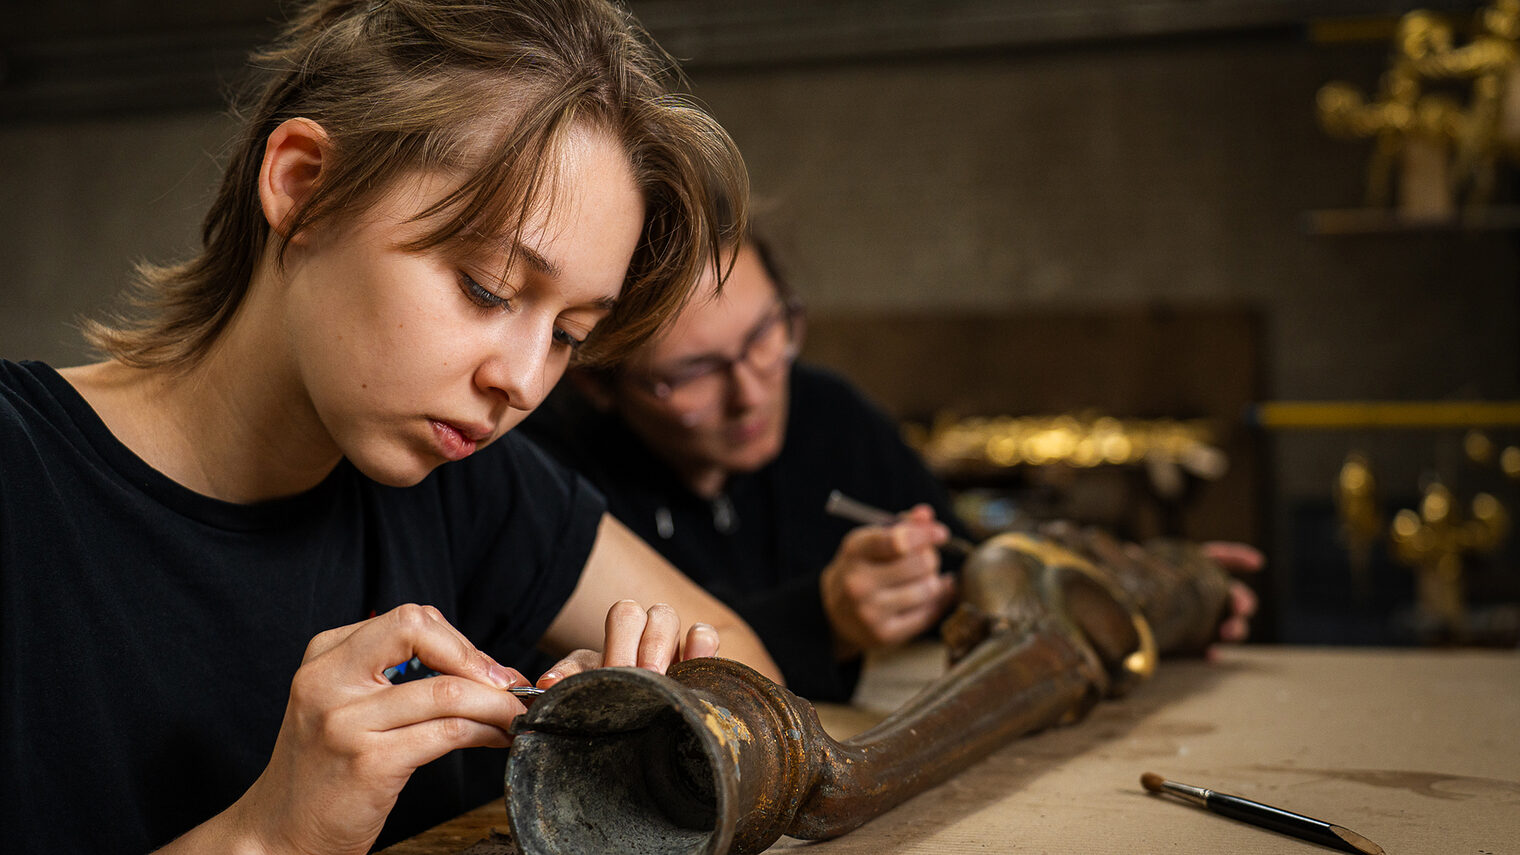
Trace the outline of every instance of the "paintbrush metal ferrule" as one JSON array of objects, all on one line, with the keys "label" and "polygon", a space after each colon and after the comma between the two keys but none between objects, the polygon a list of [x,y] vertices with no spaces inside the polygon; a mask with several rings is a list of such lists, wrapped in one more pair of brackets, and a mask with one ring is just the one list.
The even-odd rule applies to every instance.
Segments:
[{"label": "paintbrush metal ferrule", "polygon": [[1210,811],[1233,819],[1343,851],[1365,855],[1386,855],[1381,847],[1359,834],[1343,827],[1241,797],[1208,789],[1166,780],[1155,774],[1147,772],[1141,776],[1141,784],[1150,792],[1173,794]]},{"label": "paintbrush metal ferrule", "polygon": [[1207,806],[1208,799],[1213,794],[1211,790],[1167,780],[1162,782],[1162,786],[1165,791],[1201,807]]}]

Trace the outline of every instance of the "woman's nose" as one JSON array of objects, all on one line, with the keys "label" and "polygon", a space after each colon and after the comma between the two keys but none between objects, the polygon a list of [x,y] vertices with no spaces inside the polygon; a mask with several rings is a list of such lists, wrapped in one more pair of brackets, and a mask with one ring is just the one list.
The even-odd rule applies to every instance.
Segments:
[{"label": "woman's nose", "polygon": [[500,343],[481,360],[476,372],[476,383],[480,388],[502,394],[511,408],[525,411],[534,409],[542,403],[558,378],[559,372],[551,363],[552,323],[547,332],[518,328],[502,336]]}]

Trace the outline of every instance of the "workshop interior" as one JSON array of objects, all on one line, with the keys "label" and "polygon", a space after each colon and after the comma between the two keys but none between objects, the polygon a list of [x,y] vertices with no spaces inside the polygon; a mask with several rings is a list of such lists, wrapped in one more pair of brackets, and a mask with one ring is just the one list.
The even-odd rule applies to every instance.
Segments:
[{"label": "workshop interior", "polygon": [[[980,537],[1048,518],[1098,524],[1130,539],[1164,536],[1258,544],[1270,569],[1249,581],[1261,598],[1251,643],[1514,647],[1520,640],[1520,553],[1512,523],[1520,509],[1520,186],[1520,12],[1509,2],[1096,2],[958,2],[945,11],[910,2],[651,0],[631,7],[686,70],[691,90],[734,135],[751,173],[754,206],[808,310],[804,358],[844,374],[898,421]],[[0,41],[1,255],[11,270],[0,290],[0,356],[66,364],[84,359],[75,319],[116,293],[142,258],[169,259],[191,249],[229,123],[221,104],[249,49],[276,32],[277,1],[16,4]]]}]

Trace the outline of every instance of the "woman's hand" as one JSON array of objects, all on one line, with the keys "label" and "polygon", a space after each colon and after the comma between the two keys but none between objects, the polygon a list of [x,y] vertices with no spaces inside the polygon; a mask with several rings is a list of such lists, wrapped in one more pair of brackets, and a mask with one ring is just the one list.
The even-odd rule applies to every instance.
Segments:
[{"label": "woman's hand", "polygon": [[546,688],[573,674],[599,667],[630,666],[645,668],[663,674],[674,661],[717,655],[720,634],[706,623],[694,623],[681,639],[681,619],[674,608],[664,603],[656,603],[646,610],[633,600],[625,599],[613,604],[606,615],[603,652],[586,649],[576,650],[557,663],[538,680],[537,686]]},{"label": "woman's hand", "polygon": [[[783,676],[752,629],[729,608],[675,568],[610,514],[604,514],[592,550],[576,587],[540,641],[540,648],[557,654],[576,650],[539,679],[538,686],[546,687],[569,675],[603,665],[642,666],[662,671],[673,661],[715,654],[720,638],[726,656],[753,668],[771,680],[781,683]],[[701,620],[682,633],[677,614],[688,620]],[[668,604],[645,610],[638,603]]]},{"label": "woman's hand", "polygon": [[[506,688],[528,685],[526,678],[480,652],[432,606],[405,605],[378,617],[319,634],[310,643],[293,681],[285,716],[269,764],[254,784],[232,807],[175,842],[170,848],[233,850],[246,845],[252,851],[306,853],[365,853],[373,845],[400,791],[416,768],[459,747],[509,745],[509,725],[526,709]],[[382,672],[415,656],[440,676],[393,685]]]}]

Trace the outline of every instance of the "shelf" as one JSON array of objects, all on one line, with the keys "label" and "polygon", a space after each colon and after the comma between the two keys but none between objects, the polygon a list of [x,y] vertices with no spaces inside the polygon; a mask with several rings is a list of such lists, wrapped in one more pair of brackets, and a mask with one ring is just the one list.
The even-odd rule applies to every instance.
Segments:
[{"label": "shelf", "polygon": [[1520,230],[1520,205],[1488,206],[1472,214],[1422,216],[1402,214],[1395,210],[1376,208],[1338,209],[1311,211],[1304,215],[1304,229],[1308,234],[1329,236],[1425,233],[1447,233]]}]

